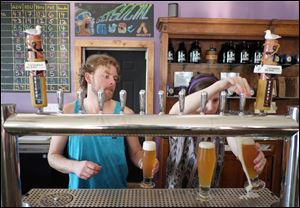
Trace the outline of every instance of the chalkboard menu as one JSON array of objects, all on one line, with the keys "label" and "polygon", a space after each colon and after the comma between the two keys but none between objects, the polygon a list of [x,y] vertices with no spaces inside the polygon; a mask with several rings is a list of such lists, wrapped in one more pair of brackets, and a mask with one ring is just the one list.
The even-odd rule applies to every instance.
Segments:
[{"label": "chalkboard menu", "polygon": [[141,4],[133,3],[114,4],[100,3],[76,3],[75,6],[76,10],[75,15],[75,32],[76,36],[99,36],[122,37],[153,37],[153,4],[147,3],[139,3]]},{"label": "chalkboard menu", "polygon": [[32,28],[33,30],[36,25],[42,25],[42,31],[43,49],[47,62],[47,69],[46,74],[47,80],[47,92],[54,92],[60,89],[64,90],[66,92],[70,92],[71,88],[70,67],[70,25],[69,20],[70,8],[69,4],[57,3],[41,3],[25,2],[13,3],[7,2],[5,3],[1,2],[1,92],[29,92],[29,73],[24,71],[24,64],[27,59],[27,49],[25,43],[25,35],[24,30]]}]

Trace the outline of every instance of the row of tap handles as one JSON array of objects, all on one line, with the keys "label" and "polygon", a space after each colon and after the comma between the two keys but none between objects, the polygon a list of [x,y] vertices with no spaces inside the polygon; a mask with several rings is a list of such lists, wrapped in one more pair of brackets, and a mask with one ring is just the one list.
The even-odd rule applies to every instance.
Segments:
[{"label": "row of tap handles", "polygon": [[[146,108],[146,93],[143,89],[139,91],[139,97],[140,115],[144,115]],[[104,105],[105,99],[105,95],[104,90],[100,89],[98,92],[98,96],[99,114],[103,114]],[[185,89],[181,89],[178,95],[179,99],[180,116],[184,114],[185,96],[186,92]],[[201,92],[200,111],[200,115],[205,115],[205,108],[208,98],[208,93],[204,91]],[[220,115],[225,115],[225,110],[227,94],[226,91],[221,91],[220,96]],[[121,108],[120,114],[124,114],[124,110],[126,105],[127,95],[126,90],[121,90],[119,93]],[[165,113],[164,106],[164,91],[160,90],[158,93],[159,103],[159,115],[163,115]],[[57,93],[58,107],[59,113],[63,113],[64,98],[63,91],[59,90]],[[246,101],[245,95],[241,92],[240,96],[239,111],[239,115],[242,116],[244,115],[244,109]],[[79,103],[79,113],[84,113],[83,104],[83,91],[77,91],[77,99]]]}]

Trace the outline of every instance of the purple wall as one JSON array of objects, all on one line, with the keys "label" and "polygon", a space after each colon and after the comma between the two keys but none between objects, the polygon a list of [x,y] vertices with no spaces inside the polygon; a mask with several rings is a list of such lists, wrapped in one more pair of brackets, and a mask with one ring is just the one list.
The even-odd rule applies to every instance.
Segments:
[{"label": "purple wall", "polygon": [[[214,18],[234,18],[257,19],[292,19],[299,20],[299,1],[281,1],[277,2],[261,1],[242,2],[228,1],[211,2],[209,1],[178,1],[179,7],[179,17]],[[35,111],[31,105],[30,93],[1,93],[1,103],[17,103],[17,112],[33,112]],[[154,38],[121,38],[124,39],[151,40],[155,41],[155,55],[154,59],[155,73],[155,79],[154,86],[155,92],[159,91],[158,90],[160,80],[159,75],[160,46],[159,37],[159,33],[155,28]],[[152,1],[146,3],[154,3],[154,27],[155,27],[158,17],[164,17],[168,16],[168,3],[175,3],[173,2],[166,2]],[[66,1],[64,2],[70,2],[71,15],[70,13],[71,21],[71,43],[74,43],[74,39],[87,39],[87,37],[80,37],[75,38],[74,25],[74,17],[75,1]],[[65,104],[74,100],[74,89],[75,83],[72,84],[72,93],[65,93]],[[56,103],[56,93],[48,93],[48,103]],[[100,3],[124,3],[124,1],[104,1]],[[71,54],[71,67],[73,70],[74,54]],[[71,78],[74,82],[74,69],[71,73]],[[158,109],[158,104],[155,98],[155,109]],[[107,39],[122,39],[120,38],[100,38],[104,40]],[[74,45],[71,44],[71,50],[74,51]],[[97,39],[97,37],[91,37],[88,39]],[[143,2],[136,1],[133,3],[145,3]],[[133,1],[125,1],[125,3],[129,3]],[[94,3],[96,2],[89,2]]]}]

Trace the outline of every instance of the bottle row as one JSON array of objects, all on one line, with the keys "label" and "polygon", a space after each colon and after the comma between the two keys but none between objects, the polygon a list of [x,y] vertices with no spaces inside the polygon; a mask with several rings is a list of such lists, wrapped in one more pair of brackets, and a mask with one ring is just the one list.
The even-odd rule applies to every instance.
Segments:
[{"label": "bottle row", "polygon": [[[176,52],[171,41],[169,41],[168,52],[168,63],[209,63],[213,64],[217,63],[232,64],[260,64],[262,56],[263,50],[263,41],[244,41],[238,42],[230,41],[226,42],[221,45],[221,49],[217,52],[217,50],[212,44],[205,54],[203,54],[199,41],[197,40],[192,42],[190,50],[189,49],[188,53],[184,42],[180,42]],[[294,64],[299,63],[299,54],[293,56],[289,54],[280,54],[278,53],[274,55],[274,62],[277,62],[279,64]]]}]

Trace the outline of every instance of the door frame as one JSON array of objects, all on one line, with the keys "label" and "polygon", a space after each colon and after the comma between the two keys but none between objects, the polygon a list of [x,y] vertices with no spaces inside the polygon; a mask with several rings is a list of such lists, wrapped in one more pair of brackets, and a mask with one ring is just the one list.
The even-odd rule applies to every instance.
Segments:
[{"label": "door frame", "polygon": [[114,49],[127,49],[131,50],[136,49],[138,50],[143,49],[146,51],[146,81],[145,79],[146,87],[146,114],[153,114],[153,110],[154,108],[153,103],[154,93],[154,41],[144,41],[122,40],[75,40],[75,55],[74,60],[75,60],[74,64],[75,70],[75,91],[79,90],[79,70],[81,66],[84,62],[82,53],[84,52],[84,48],[99,48],[97,49],[105,48],[105,49],[109,48]]}]

